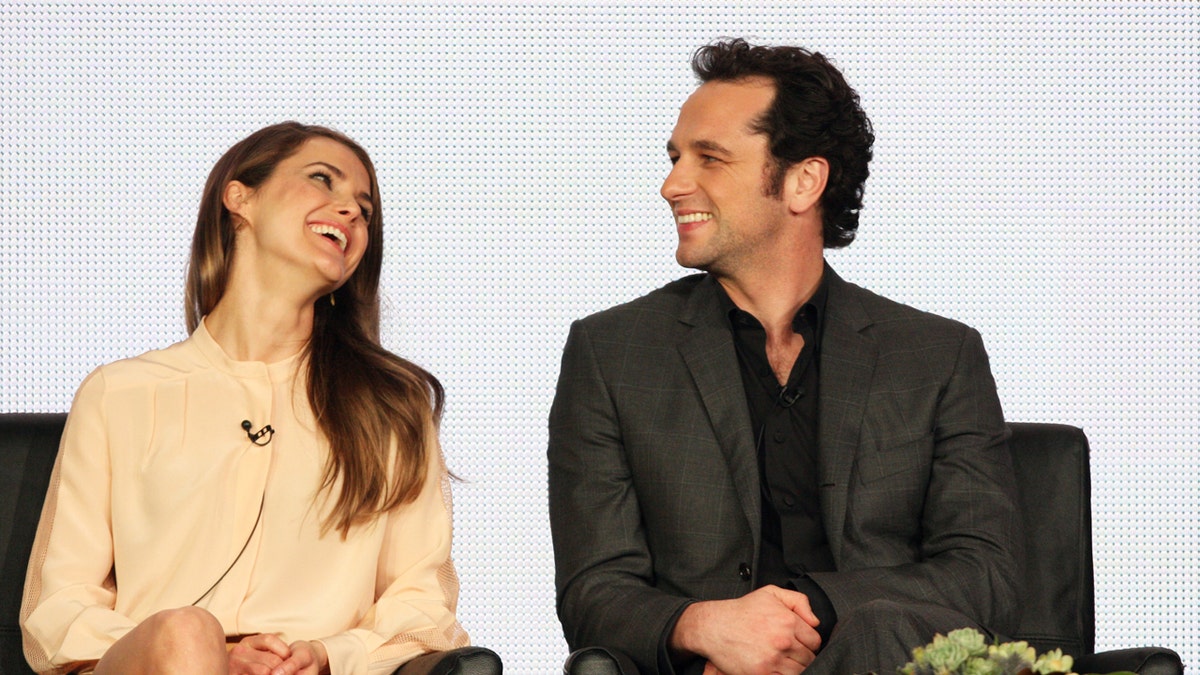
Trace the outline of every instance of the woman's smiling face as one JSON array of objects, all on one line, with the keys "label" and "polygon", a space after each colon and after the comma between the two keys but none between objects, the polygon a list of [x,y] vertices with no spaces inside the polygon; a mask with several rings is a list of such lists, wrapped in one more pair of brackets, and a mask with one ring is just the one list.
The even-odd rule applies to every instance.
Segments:
[{"label": "woman's smiling face", "polygon": [[370,175],[362,162],[350,148],[333,139],[317,136],[305,141],[296,152],[278,164],[267,179],[256,189],[251,189],[234,180],[226,187],[226,204],[230,211],[240,217],[239,236],[249,235],[258,261],[273,265],[281,262],[316,270],[329,290],[339,287],[354,273],[369,244],[368,224],[371,217],[372,200]]}]

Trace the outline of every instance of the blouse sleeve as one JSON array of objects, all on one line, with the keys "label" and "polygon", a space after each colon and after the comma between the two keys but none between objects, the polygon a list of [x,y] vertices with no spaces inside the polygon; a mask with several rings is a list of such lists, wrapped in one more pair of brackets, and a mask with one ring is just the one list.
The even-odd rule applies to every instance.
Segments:
[{"label": "blouse sleeve", "polygon": [[111,645],[137,625],[132,620],[115,612],[115,588],[111,518],[111,474],[108,437],[104,409],[105,388],[103,373],[97,369],[82,384],[71,407],[52,474],[29,561],[20,615],[25,655],[32,668],[39,673],[64,673],[85,662],[98,660]]},{"label": "blouse sleeve", "polygon": [[455,617],[459,585],[451,554],[452,530],[452,506],[448,474],[441,455],[435,426],[430,420],[428,432],[431,443],[424,486],[415,501],[397,508],[385,516],[386,531],[380,553],[376,585],[377,600],[355,629],[320,640],[328,651],[330,670],[333,675],[358,675],[390,673],[400,665],[424,653],[451,649],[469,645],[469,638]]}]

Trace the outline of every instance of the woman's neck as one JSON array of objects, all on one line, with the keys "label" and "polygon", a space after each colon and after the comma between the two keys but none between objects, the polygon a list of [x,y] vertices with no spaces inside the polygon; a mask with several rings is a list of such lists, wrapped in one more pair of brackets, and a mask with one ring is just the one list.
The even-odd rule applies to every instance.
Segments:
[{"label": "woman's neck", "polygon": [[230,358],[239,361],[256,361],[271,363],[289,358],[303,349],[311,336],[313,323],[313,309],[311,303],[298,306],[281,298],[261,296],[251,297],[245,292],[237,292],[231,286],[214,309],[205,319],[205,326],[211,336]]}]

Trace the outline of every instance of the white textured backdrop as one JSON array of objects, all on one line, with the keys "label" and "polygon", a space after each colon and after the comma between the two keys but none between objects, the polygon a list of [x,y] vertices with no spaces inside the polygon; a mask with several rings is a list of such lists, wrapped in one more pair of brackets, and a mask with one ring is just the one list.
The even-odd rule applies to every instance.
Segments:
[{"label": "white textured backdrop", "polygon": [[442,438],[453,469],[468,480],[457,488],[456,554],[463,583],[461,617],[476,641],[500,651],[511,674],[556,673],[566,652],[554,613],[545,483],[545,423],[569,321],[650,290],[683,273],[673,265],[673,225],[656,191],[669,166],[663,148],[679,105],[694,86],[687,63],[692,49],[721,35],[805,45],[830,55],[860,92],[878,138],[858,243],[829,257],[842,275],[894,298],[965,321],[983,331],[1009,420],[1066,422],[1084,427],[1092,440],[1098,648],[1159,644],[1177,649],[1192,668],[1200,667],[1200,114],[1200,4],[1192,2],[811,2],[763,9],[760,2],[229,2],[5,2],[0,5],[0,331],[0,411],[65,411],[76,385],[92,367],[183,338],[182,281],[198,196],[209,167],[229,145],[261,126],[288,118],[334,126],[365,144],[379,168],[385,213],[386,344],[439,374],[450,395]]}]

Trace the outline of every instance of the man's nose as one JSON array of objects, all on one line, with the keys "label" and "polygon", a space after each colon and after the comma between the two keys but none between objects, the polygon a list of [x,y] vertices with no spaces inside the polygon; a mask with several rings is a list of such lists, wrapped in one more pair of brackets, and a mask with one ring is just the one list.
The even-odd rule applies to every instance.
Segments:
[{"label": "man's nose", "polygon": [[695,187],[694,179],[682,159],[675,163],[662,184],[660,191],[661,196],[669,202],[674,202],[692,192]]}]

